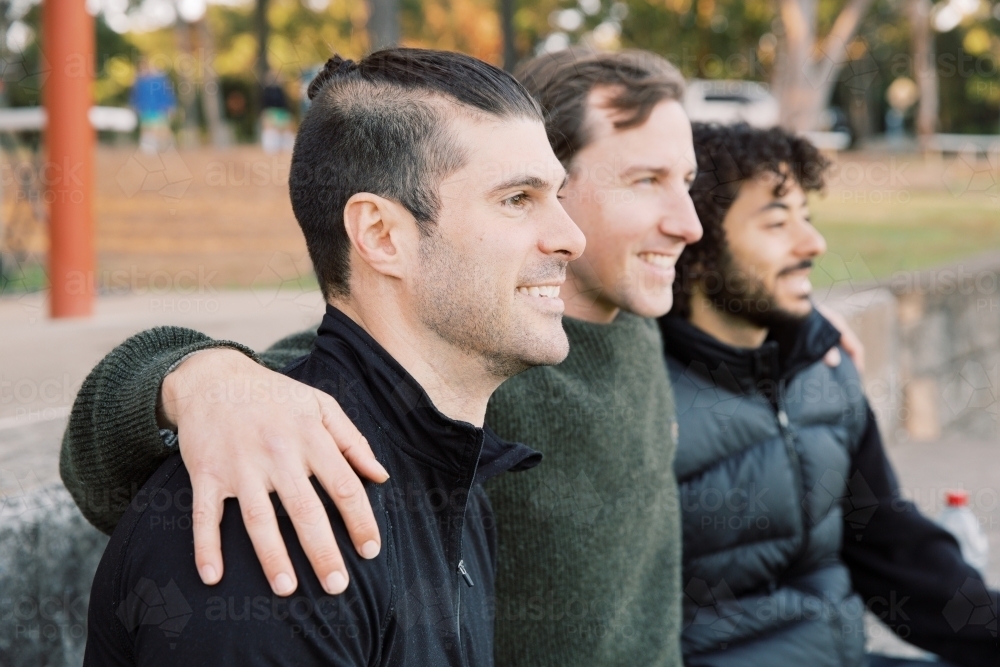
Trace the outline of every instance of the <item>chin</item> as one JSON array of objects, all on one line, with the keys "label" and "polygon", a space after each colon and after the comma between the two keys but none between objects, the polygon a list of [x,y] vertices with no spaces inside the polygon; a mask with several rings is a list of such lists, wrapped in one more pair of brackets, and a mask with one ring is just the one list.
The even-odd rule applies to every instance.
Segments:
[{"label": "chin", "polygon": [[672,288],[669,286],[665,293],[653,294],[640,294],[634,295],[625,302],[618,304],[621,309],[641,317],[654,319],[665,315],[672,309],[673,301],[673,295]]},{"label": "chin", "polygon": [[569,354],[569,342],[560,320],[554,328],[537,328],[527,331],[514,353],[520,363],[525,369],[536,366],[555,365],[562,362]]}]

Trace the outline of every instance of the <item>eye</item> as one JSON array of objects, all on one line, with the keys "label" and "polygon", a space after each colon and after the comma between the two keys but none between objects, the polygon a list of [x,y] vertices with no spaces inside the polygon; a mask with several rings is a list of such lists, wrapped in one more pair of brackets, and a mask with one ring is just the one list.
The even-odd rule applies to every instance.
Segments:
[{"label": "eye", "polygon": [[654,176],[648,176],[639,179],[635,181],[635,184],[647,184],[651,185],[657,183],[657,178]]},{"label": "eye", "polygon": [[516,208],[520,208],[526,205],[530,197],[525,193],[518,193],[503,200],[502,205]]}]

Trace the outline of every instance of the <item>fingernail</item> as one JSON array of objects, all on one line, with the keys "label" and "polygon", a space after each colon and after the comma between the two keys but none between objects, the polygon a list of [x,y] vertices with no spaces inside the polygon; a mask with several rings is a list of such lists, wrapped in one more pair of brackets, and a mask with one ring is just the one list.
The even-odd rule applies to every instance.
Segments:
[{"label": "fingernail", "polygon": [[203,582],[210,585],[216,583],[218,578],[216,569],[211,565],[204,565],[199,570],[201,578]]},{"label": "fingernail", "polygon": [[387,479],[389,478],[389,474],[388,472],[380,463],[376,462],[376,463],[382,472],[384,477]]},{"label": "fingernail", "polygon": [[287,595],[293,592],[295,587],[292,578],[285,573],[281,573],[275,577],[274,584],[274,590],[279,595]]},{"label": "fingernail", "polygon": [[341,594],[346,588],[348,583],[346,578],[343,573],[337,571],[330,574],[326,579],[326,585],[325,587],[328,593],[333,594]]},{"label": "fingernail", "polygon": [[360,553],[364,558],[369,559],[375,558],[380,553],[380,545],[376,542],[371,540],[364,543],[360,549]]}]

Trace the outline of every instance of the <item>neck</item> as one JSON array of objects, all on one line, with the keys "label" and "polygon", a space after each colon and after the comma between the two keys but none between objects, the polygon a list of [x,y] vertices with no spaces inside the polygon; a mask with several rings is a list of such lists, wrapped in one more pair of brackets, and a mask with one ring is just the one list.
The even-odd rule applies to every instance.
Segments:
[{"label": "neck", "polygon": [[742,318],[721,312],[702,294],[696,290],[691,296],[691,313],[689,320],[694,326],[720,341],[733,347],[751,349],[759,348],[764,342],[768,334],[768,329],[754,324]]},{"label": "neck", "polygon": [[587,282],[575,274],[572,262],[567,268],[567,278],[560,290],[560,296],[565,304],[564,315],[572,318],[594,323],[605,324],[611,323],[618,315],[620,308],[606,299],[602,289],[598,287],[592,289],[587,286]]},{"label": "neck", "polygon": [[[488,371],[485,361],[480,357],[459,350],[423,327],[400,308],[397,302],[385,293],[360,298],[332,299],[329,303],[339,309],[375,339],[419,384],[439,411],[451,419],[482,427],[489,398],[503,380]],[[362,303],[377,304],[377,308],[365,308]]]}]

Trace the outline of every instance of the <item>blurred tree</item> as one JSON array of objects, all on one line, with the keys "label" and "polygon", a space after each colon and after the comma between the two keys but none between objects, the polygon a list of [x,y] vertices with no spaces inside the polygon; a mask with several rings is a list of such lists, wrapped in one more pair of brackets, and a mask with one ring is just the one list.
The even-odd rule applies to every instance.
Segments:
[{"label": "blurred tree", "polygon": [[936,131],[939,110],[937,73],[935,65],[935,52],[931,19],[932,0],[909,0],[908,4],[913,56],[912,74],[918,86],[919,97],[915,123],[916,133],[923,149],[927,149],[932,134]]},{"label": "blurred tree", "polygon": [[828,103],[844,64],[857,59],[862,46],[851,41],[873,0],[847,0],[835,14],[828,32],[821,38],[817,35],[821,18],[819,0],[777,0],[782,29],[779,38],[774,70],[772,74],[772,91],[779,101],[781,112],[781,124],[790,130],[799,131],[814,129]]}]

